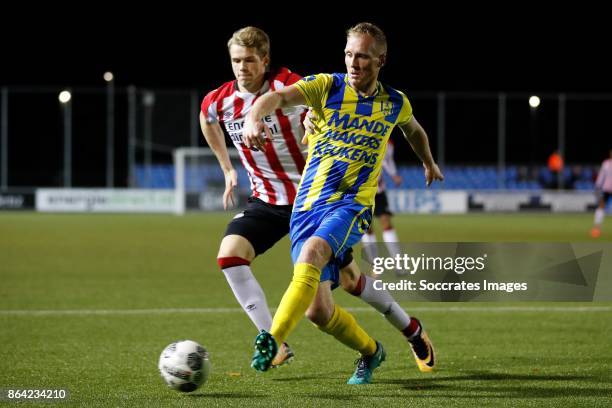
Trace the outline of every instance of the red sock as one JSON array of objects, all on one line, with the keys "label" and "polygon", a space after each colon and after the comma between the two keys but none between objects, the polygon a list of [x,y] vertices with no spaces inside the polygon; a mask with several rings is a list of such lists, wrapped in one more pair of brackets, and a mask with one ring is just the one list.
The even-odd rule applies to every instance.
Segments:
[{"label": "red sock", "polygon": [[414,336],[420,333],[421,326],[419,320],[413,317],[412,317],[409,324],[402,332],[406,338],[407,337],[409,339]]},{"label": "red sock", "polygon": [[349,292],[354,296],[360,296],[363,291],[365,286],[366,280],[363,274],[361,274],[358,282],[356,286],[353,291]]},{"label": "red sock", "polygon": [[248,260],[238,257],[218,257],[217,260],[219,267],[222,269],[243,265],[250,265],[250,262]]}]

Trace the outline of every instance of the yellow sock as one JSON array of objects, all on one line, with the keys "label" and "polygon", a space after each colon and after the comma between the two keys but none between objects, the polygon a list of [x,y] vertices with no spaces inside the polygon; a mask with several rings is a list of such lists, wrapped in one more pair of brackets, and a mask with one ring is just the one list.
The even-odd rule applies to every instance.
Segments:
[{"label": "yellow sock", "polygon": [[304,263],[297,263],[294,267],[294,272],[292,280],[282,299],[274,316],[270,332],[276,340],[279,346],[283,343],[302,317],[314,298],[316,294],[320,278],[321,271],[316,267],[310,264]]},{"label": "yellow sock", "polygon": [[360,327],[353,316],[345,310],[336,304],[335,309],[331,319],[325,326],[318,326],[319,329],[333,336],[342,343],[352,349],[359,351],[362,355],[367,356],[373,355],[376,351],[376,341],[368,335],[363,328]]}]

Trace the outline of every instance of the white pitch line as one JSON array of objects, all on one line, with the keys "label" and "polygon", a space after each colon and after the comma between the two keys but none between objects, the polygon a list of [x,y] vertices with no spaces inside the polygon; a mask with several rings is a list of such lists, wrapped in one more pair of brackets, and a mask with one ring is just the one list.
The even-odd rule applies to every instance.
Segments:
[{"label": "white pitch line", "polygon": [[[228,313],[238,313],[242,312],[242,308],[168,308],[164,309],[92,309],[72,310],[68,309],[64,310],[60,309],[56,310],[0,310],[0,316],[60,316],[73,315],[77,316],[100,315],[144,315],[167,314],[205,314]],[[468,313],[472,312],[487,313],[528,312],[612,312],[612,306],[501,306],[479,307],[449,306],[447,307],[420,307],[406,308],[408,312],[455,312]],[[345,309],[352,312],[374,312],[375,310],[370,307],[354,307]]]},{"label": "white pitch line", "polygon": [[64,310],[61,309],[57,310],[0,310],[0,315],[15,315],[38,316],[61,315],[137,315],[160,314],[187,313],[234,313],[243,311],[239,308],[169,308],[165,309],[92,309],[72,310],[68,309]]}]

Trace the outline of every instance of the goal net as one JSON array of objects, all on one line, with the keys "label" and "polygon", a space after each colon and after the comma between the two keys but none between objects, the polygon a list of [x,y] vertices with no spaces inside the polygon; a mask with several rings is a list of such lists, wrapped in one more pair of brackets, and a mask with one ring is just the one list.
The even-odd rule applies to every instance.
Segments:
[{"label": "goal net", "polygon": [[[225,180],[224,175],[213,152],[208,148],[179,148],[174,150],[174,162],[175,214],[183,214],[188,211],[216,211],[223,210],[223,195],[225,188]],[[243,207],[250,194],[250,181],[247,174],[240,161],[238,152],[230,147],[228,150],[232,164],[238,175],[238,185],[234,190],[234,196],[237,207]]]}]

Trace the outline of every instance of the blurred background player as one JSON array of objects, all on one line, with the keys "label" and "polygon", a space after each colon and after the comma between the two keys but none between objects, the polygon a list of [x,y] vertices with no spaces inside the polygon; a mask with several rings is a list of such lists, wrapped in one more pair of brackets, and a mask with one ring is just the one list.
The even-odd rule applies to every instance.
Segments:
[{"label": "blurred background player", "polygon": [[[294,266],[293,278],[276,312],[270,332],[262,331],[256,338],[256,349],[250,366],[263,372],[269,368],[278,344],[282,344],[311,304],[319,304],[330,317],[328,322],[319,327],[362,355],[348,384],[370,384],[373,370],[386,358],[383,347],[362,329],[351,314],[334,304],[331,292],[333,285],[337,284],[338,262],[361,237],[370,224],[378,178],[387,141],[394,127],[399,125],[414,150],[424,163],[427,184],[444,178],[431,155],[426,133],[413,117],[411,106],[405,95],[378,82],[378,74],[386,59],[386,38],[379,28],[369,23],[361,23],[348,30],[345,51],[346,74],[321,74],[307,77],[293,85],[265,95],[257,100],[245,120],[243,135],[246,146],[265,151],[268,140],[263,135],[272,136],[263,121],[268,114],[278,109],[306,104],[314,108],[320,118],[318,125],[320,131],[309,137],[309,155],[292,214],[290,231]],[[432,368],[434,363],[434,350],[418,320],[409,338],[425,346],[417,357],[417,363]]]},{"label": "blurred background player", "polygon": [[[390,210],[386,193],[386,185],[383,172],[386,172],[392,179],[395,185],[399,186],[403,180],[398,173],[394,158],[394,145],[393,140],[389,138],[382,165],[383,170],[378,180],[378,189],[375,198],[374,217],[379,220],[382,230],[382,237],[388,251],[389,256],[392,257],[400,253],[399,240],[391,221],[393,215]],[[376,242],[376,234],[371,223],[369,230],[362,236],[362,241],[368,260],[372,261],[378,254]]]},{"label": "blurred background player", "polygon": [[552,152],[547,161],[547,166],[551,174],[551,179],[546,187],[552,189],[564,188],[563,172],[564,168],[564,162],[563,158],[558,149],[557,149]]},{"label": "blurred background player", "polygon": [[591,231],[591,236],[594,238],[598,238],[601,234],[601,228],[604,220],[606,204],[612,195],[612,149],[610,149],[608,159],[603,161],[597,177],[595,185],[598,202],[598,206],[595,212],[593,229]]},{"label": "blurred background player", "polygon": [[[297,81],[302,77],[284,68],[269,71],[269,39],[265,32],[255,27],[246,27],[235,32],[227,44],[236,80],[228,82],[208,94],[201,103],[200,122],[204,136],[215,155],[225,176],[224,209],[234,206],[233,190],[237,185],[237,174],[231,163],[220,124],[223,123],[239,153],[241,161],[250,178],[252,194],[245,210],[237,215],[228,225],[218,253],[218,262],[237,300],[258,330],[270,331],[272,319],[263,290],[253,274],[250,265],[255,258],[270,248],[289,232],[289,220],[298,185],[305,162],[304,158],[307,147],[298,143],[305,133],[301,124],[305,110],[301,107],[277,110],[266,118],[267,125],[274,130],[276,136],[272,142],[266,144],[266,152],[247,149],[242,140],[242,129],[244,118],[251,108],[255,99],[271,90],[280,89]],[[408,339],[418,321],[410,318],[387,291],[374,290],[372,278],[361,274],[349,252],[339,265],[341,270],[340,283],[346,291],[368,303],[377,310],[399,331]],[[281,346],[272,366],[280,365],[294,355],[292,351],[284,342]],[[315,324],[328,318],[319,316],[323,309],[316,304],[305,313]],[[422,344],[412,341],[414,354]]]}]

